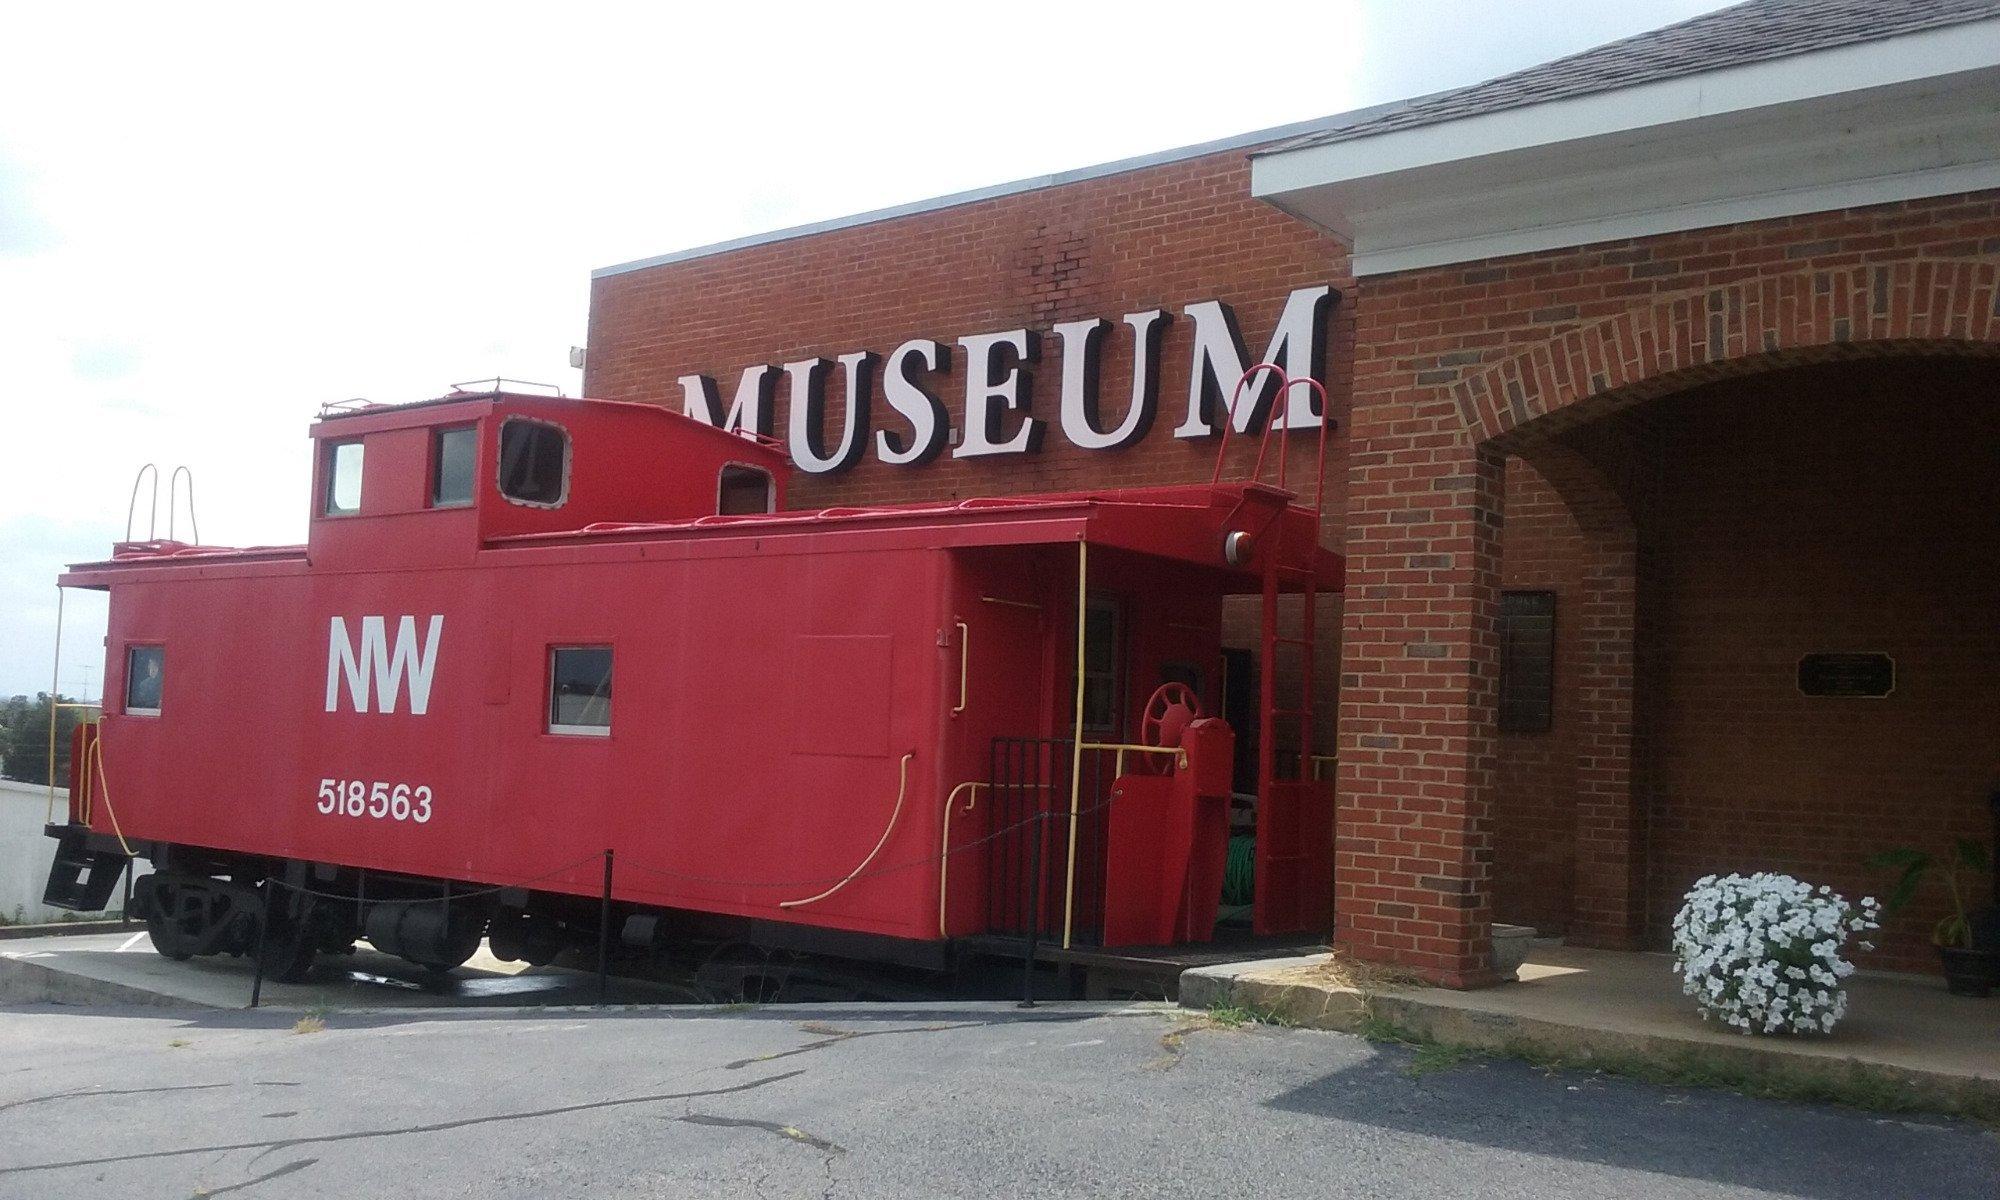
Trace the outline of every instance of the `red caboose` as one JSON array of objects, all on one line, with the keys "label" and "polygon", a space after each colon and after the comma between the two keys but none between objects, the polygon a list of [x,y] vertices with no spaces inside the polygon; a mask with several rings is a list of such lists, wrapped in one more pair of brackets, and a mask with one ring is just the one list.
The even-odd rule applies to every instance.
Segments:
[{"label": "red caboose", "polygon": [[[224,549],[169,542],[120,543],[109,560],[72,567],[61,583],[110,592],[103,720],[79,733],[71,814],[48,890],[51,904],[100,909],[129,855],[153,860],[134,902],[163,954],[263,950],[269,969],[288,975],[357,940],[441,969],[462,963],[485,935],[499,955],[539,961],[596,930],[608,904],[626,941],[744,940],[944,966],[959,938],[1036,932],[1061,946],[1200,942],[1214,929],[1236,775],[1232,730],[1222,722],[1224,595],[1264,594],[1260,700],[1236,722],[1257,721],[1255,917],[1260,933],[1326,927],[1331,891],[1331,797],[1315,777],[1309,717],[1279,704],[1280,659],[1309,686],[1312,591],[1339,586],[1339,559],[1318,545],[1318,513],[1261,482],[786,512],[783,451],[655,407],[495,392],[324,413],[316,424],[310,532],[304,547]],[[1304,636],[1278,634],[1279,592],[1307,592]]]}]

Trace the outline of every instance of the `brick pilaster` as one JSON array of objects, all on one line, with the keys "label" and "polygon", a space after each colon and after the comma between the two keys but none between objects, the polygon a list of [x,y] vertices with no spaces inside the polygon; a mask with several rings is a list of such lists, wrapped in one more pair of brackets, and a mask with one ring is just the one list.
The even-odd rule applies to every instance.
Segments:
[{"label": "brick pilaster", "polygon": [[1349,487],[1348,584],[1343,632],[1339,792],[1336,847],[1336,939],[1363,958],[1402,964],[1445,986],[1476,986],[1490,981],[1490,819],[1498,652],[1497,617],[1502,460],[1495,451],[1474,447],[1450,399],[1438,396],[1426,405],[1355,409]]}]

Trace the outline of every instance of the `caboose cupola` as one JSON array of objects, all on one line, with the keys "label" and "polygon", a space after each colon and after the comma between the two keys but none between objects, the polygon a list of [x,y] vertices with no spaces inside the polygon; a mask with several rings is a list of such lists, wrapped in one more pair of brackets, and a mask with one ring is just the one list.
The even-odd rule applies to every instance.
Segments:
[{"label": "caboose cupola", "polygon": [[786,455],[767,441],[713,428],[657,407],[493,391],[460,393],[402,406],[370,405],[327,409],[311,430],[316,445],[308,552],[316,566],[416,566],[468,562],[475,551],[495,538],[576,531],[595,525],[687,520],[710,515],[770,512],[781,507]]}]

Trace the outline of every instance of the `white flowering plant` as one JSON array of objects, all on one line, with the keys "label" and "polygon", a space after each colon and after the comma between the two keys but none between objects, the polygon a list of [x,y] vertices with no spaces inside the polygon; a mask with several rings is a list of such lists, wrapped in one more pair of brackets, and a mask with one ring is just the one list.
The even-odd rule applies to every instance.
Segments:
[{"label": "white flowering plant", "polygon": [[[1823,885],[1816,888],[1787,874],[1761,873],[1703,877],[1691,888],[1673,924],[1674,970],[1681,976],[1684,992],[1695,999],[1704,1019],[1713,1018],[1744,1033],[1829,1033],[1845,1014],[1848,1001],[1843,984],[1855,969],[1841,953],[1849,939],[1879,928],[1881,907],[1872,897],[1853,904]],[[1857,943],[1861,949],[1873,949],[1866,940]]]}]

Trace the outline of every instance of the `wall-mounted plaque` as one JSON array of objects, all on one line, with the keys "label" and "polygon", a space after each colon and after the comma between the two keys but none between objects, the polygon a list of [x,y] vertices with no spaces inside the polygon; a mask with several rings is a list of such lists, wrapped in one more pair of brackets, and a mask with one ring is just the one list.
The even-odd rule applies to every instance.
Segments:
[{"label": "wall-mounted plaque", "polygon": [[1877,698],[1886,697],[1894,690],[1895,668],[1893,659],[1885,653],[1867,652],[1821,652],[1805,654],[1799,661],[1797,679],[1799,690],[1807,696]]}]

